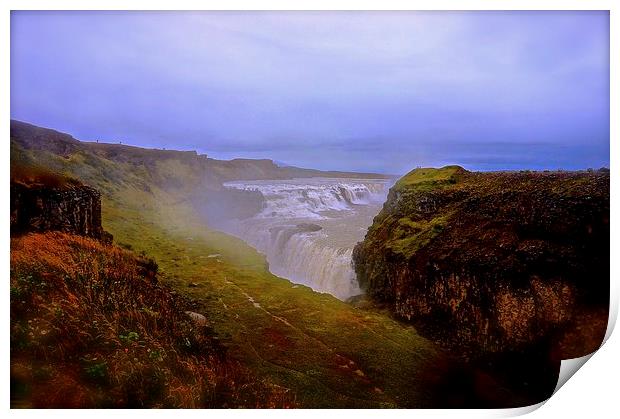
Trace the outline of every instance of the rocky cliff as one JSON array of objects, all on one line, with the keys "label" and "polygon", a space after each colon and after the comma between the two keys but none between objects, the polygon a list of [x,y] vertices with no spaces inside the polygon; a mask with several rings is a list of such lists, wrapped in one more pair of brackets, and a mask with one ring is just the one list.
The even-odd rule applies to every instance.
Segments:
[{"label": "rocky cliff", "polygon": [[12,173],[10,189],[11,199],[11,206],[10,223],[12,236],[31,231],[61,231],[98,239],[106,243],[112,243],[112,236],[103,230],[101,223],[101,198],[99,192],[74,180],[64,178],[58,175],[49,173],[24,176],[23,171],[18,174]]},{"label": "rocky cliff", "polygon": [[[471,173],[455,165],[439,169],[416,169],[397,182],[390,192],[387,201],[362,242],[355,247],[353,258],[358,280],[372,300],[387,306],[401,319],[412,322],[424,334],[470,358],[513,352],[529,354],[533,351],[549,359],[569,358],[592,352],[600,345],[605,331],[610,277],[609,171],[565,172]],[[583,319],[595,312],[600,313],[598,320],[582,328]],[[565,342],[569,334],[573,340],[560,347],[557,342]]]}]

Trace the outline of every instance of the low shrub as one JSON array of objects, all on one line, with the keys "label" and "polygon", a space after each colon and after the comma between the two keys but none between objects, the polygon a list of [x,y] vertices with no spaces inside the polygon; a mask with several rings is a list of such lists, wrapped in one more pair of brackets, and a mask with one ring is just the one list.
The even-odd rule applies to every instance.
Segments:
[{"label": "low shrub", "polygon": [[284,407],[292,405],[292,397],[282,389],[254,377],[235,361],[230,359],[218,343],[212,328],[195,324],[185,313],[189,302],[157,282],[157,265],[154,261],[114,246],[105,246],[95,240],[61,233],[49,232],[42,234],[30,234],[11,240],[11,393],[13,406],[48,407]]}]

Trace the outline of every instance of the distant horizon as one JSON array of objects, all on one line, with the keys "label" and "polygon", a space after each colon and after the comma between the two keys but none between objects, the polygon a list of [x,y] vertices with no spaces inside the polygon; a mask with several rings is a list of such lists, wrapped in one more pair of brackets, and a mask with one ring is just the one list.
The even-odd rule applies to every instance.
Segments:
[{"label": "distant horizon", "polygon": [[454,163],[475,171],[520,170],[580,170],[610,166],[609,12],[601,11],[332,12],[214,12],[11,11],[11,118],[69,133],[76,138],[159,149],[193,150],[220,160],[237,158],[268,159],[299,167],[350,172],[402,174],[418,166],[440,167]]},{"label": "distant horizon", "polygon": [[301,169],[308,169],[329,172],[338,172],[364,174],[377,174],[385,176],[400,177],[415,169],[440,168],[448,166],[458,166],[473,172],[509,172],[530,171],[545,172],[543,171],[575,172],[604,169],[609,170],[609,165],[597,167],[588,167],[572,169],[555,168],[543,169],[494,169],[482,170],[468,167],[468,166],[457,162],[434,166],[415,166],[401,173],[375,172],[366,172],[353,170],[327,169],[318,169],[314,167],[292,165],[285,162],[275,160],[271,158],[258,158],[236,157],[223,159],[214,157],[210,153],[205,153],[195,149],[160,148],[137,145],[120,141],[115,142],[111,142],[96,140],[83,139],[75,137],[72,133],[59,130],[52,127],[48,127],[42,126],[26,121],[11,119],[13,121],[28,124],[40,128],[49,129],[69,136],[83,143],[101,144],[110,145],[118,145],[138,148],[151,150],[189,152],[194,152],[200,155],[219,161],[246,160],[268,160],[280,167],[291,167]]}]

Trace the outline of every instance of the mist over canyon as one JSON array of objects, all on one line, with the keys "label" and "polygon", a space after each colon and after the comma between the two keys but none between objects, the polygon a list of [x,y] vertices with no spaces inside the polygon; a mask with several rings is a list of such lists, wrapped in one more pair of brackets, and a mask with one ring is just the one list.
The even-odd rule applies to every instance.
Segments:
[{"label": "mist over canyon", "polygon": [[361,293],[351,262],[352,251],[355,244],[363,239],[374,217],[379,211],[386,197],[391,181],[386,179],[370,179],[299,178],[287,180],[237,181],[224,183],[225,188],[257,192],[263,197],[263,206],[259,212],[248,218],[220,221],[220,228],[243,239],[266,255],[271,272],[295,282],[306,285],[317,291],[329,293],[343,300]]}]

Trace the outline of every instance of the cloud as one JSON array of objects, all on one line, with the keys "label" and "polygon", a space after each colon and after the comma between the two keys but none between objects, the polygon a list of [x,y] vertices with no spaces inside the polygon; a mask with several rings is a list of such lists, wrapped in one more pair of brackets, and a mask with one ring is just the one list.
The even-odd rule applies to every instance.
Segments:
[{"label": "cloud", "polygon": [[[216,155],[269,157],[310,167],[390,171],[407,169],[406,164],[468,159],[477,167],[528,166],[546,164],[543,153],[536,160],[515,151],[521,143],[544,142],[552,153],[561,153],[576,168],[594,160],[602,165],[609,163],[609,16],[607,12],[110,12],[17,12],[11,16],[11,104],[13,117],[71,132],[78,138],[119,140],[137,145],[186,149],[190,148]],[[479,143],[494,147],[503,158],[487,156]],[[453,144],[470,149],[472,155],[457,154]],[[497,148],[500,141],[518,146]]]}]

